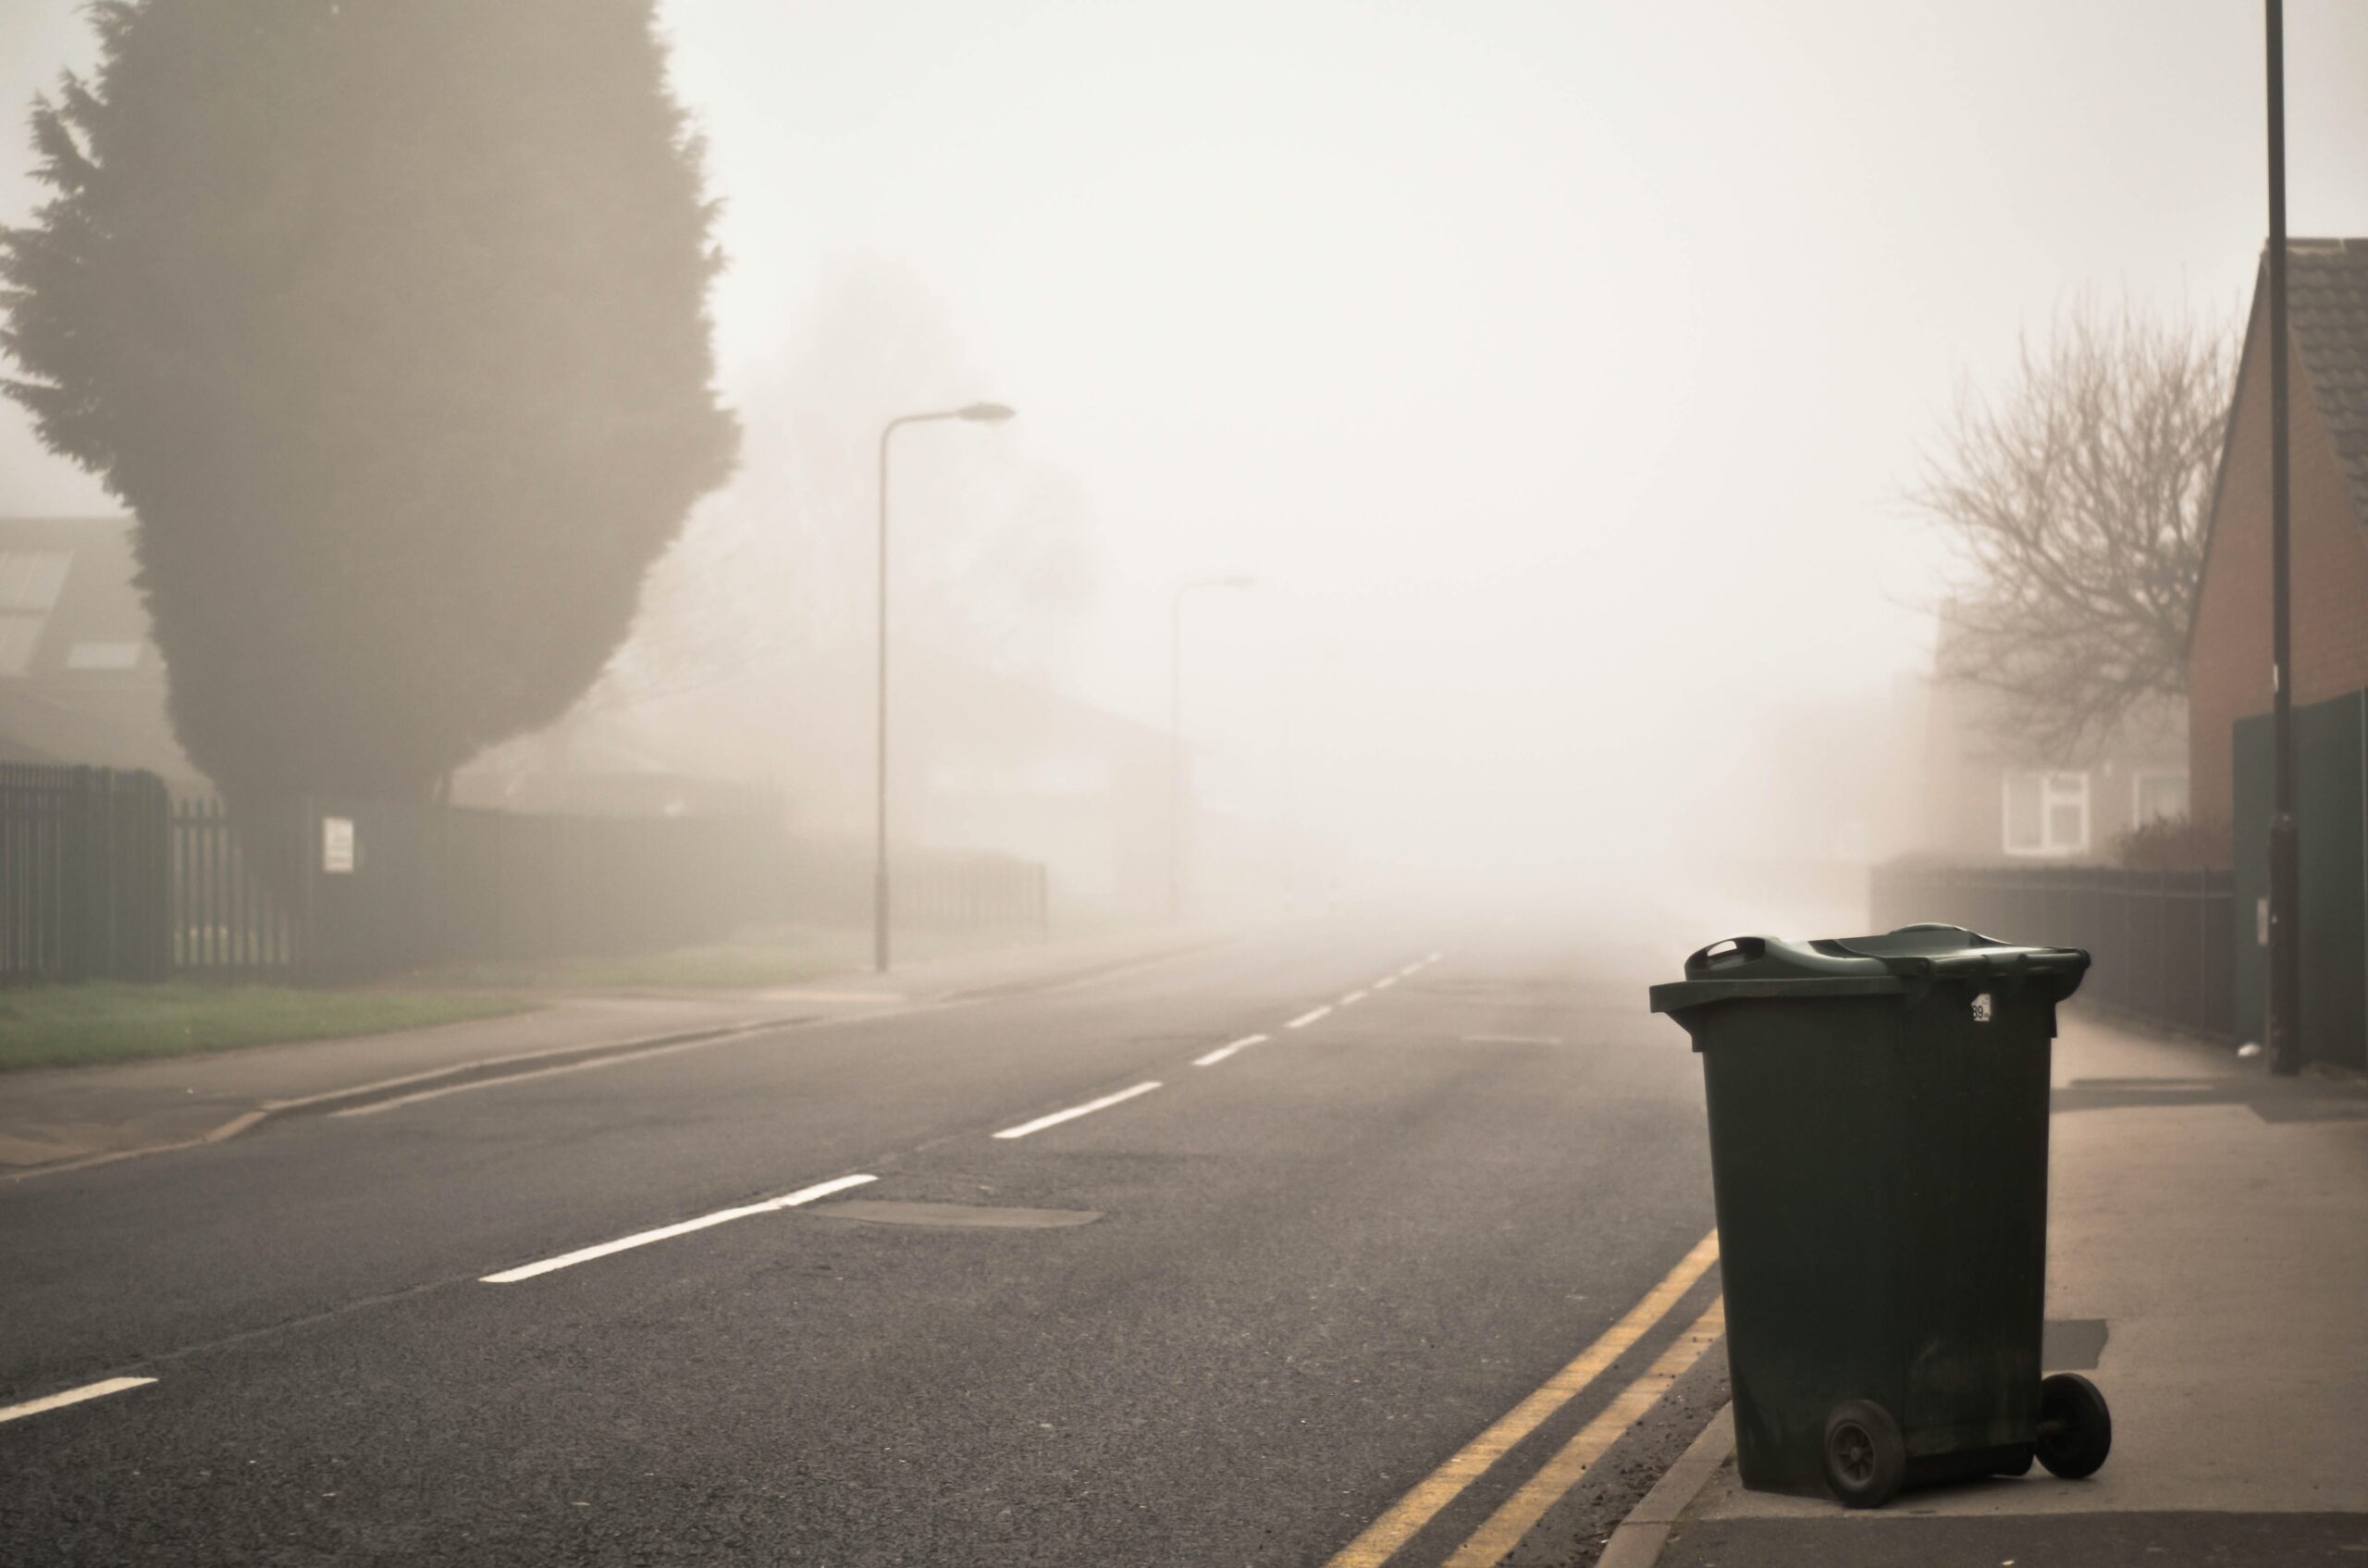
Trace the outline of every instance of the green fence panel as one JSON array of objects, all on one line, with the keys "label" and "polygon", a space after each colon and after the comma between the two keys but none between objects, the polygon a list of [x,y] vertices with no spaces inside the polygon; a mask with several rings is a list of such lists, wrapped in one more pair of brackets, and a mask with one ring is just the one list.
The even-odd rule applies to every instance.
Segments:
[{"label": "green fence panel", "polygon": [[[2368,1067],[2368,690],[2295,709],[2296,799],[2301,865],[2301,1048],[2312,1058],[2356,1068]],[[2268,890],[2268,831],[2273,810],[2271,718],[2265,714],[2238,722],[2235,740],[2235,843],[2238,906],[2235,1002],[2248,1039],[2265,1036],[2267,952],[2262,937]]]}]

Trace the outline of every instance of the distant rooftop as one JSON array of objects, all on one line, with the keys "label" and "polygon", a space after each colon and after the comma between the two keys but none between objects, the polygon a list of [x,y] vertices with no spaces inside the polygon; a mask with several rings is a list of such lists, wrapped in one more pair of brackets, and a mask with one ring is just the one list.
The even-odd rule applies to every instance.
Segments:
[{"label": "distant rooftop", "polygon": [[161,681],[163,670],[150,640],[150,618],[137,588],[130,521],[123,517],[68,518],[0,518],[0,680],[100,675]]},{"label": "distant rooftop", "polygon": [[0,760],[150,768],[170,778],[188,778],[193,771],[175,741],[166,714],[165,669],[150,636],[150,620],[138,587],[130,519],[118,517],[0,517]]}]

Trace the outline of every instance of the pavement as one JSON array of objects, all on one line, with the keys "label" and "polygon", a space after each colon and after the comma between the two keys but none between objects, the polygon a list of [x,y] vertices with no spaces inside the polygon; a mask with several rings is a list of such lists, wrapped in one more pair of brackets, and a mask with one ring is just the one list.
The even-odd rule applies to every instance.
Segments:
[{"label": "pavement", "polygon": [[2048,1304],[2051,1370],[2086,1370],[2112,1406],[2115,1449],[2097,1475],[2072,1483],[2045,1474],[1906,1493],[1881,1511],[1850,1512],[1828,1502],[1745,1491],[1733,1470],[1731,1412],[1721,1412],[1615,1537],[1604,1568],[1907,1564],[1980,1568],[2107,1564],[2360,1563],[2368,1556],[2368,1095],[2359,1079],[2313,1073],[2281,1080],[2217,1049],[2152,1036],[2077,1007],[2066,1009],[2054,1060]]}]

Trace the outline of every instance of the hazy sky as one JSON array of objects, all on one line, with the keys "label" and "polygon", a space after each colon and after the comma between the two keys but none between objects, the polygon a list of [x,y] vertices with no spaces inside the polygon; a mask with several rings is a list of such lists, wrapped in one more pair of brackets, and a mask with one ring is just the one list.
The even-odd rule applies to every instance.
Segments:
[{"label": "hazy sky", "polygon": [[[933,441],[994,440],[1067,480],[1088,522],[1099,587],[1070,680],[1083,693],[1150,719],[1165,709],[1167,590],[1183,576],[1246,570],[1262,586],[1195,607],[1190,703],[1216,759],[1275,771],[1287,735],[1297,784],[1355,842],[1430,863],[1582,865],[1610,841],[1567,831],[1572,814],[1664,830],[1754,784],[1705,741],[1792,706],[1875,692],[1924,661],[1937,552],[1893,498],[1961,373],[1991,374],[2082,288],[2235,315],[2249,290],[2264,227],[2261,6],[2234,0],[2002,0],[1693,4],[956,3],[669,0],[678,90],[705,127],[732,265],[716,300],[727,389],[762,387],[834,284],[883,265],[913,280],[1018,422],[996,431],[931,430],[899,459],[928,465]],[[2368,235],[2368,0],[2294,0],[2288,11],[2293,231]],[[76,36],[65,0],[2,0],[0,88],[19,103]],[[35,461],[12,408],[0,430],[0,511],[96,504],[76,480]]]}]

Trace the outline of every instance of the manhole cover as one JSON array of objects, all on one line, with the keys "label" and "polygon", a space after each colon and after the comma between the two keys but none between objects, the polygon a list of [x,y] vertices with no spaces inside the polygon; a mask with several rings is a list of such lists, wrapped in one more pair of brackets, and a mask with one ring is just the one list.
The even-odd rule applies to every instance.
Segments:
[{"label": "manhole cover", "polygon": [[980,1228],[1054,1228],[1084,1226],[1104,1216],[1099,1211],[988,1206],[955,1204],[857,1199],[808,1207],[804,1212],[809,1215],[879,1224]]}]

